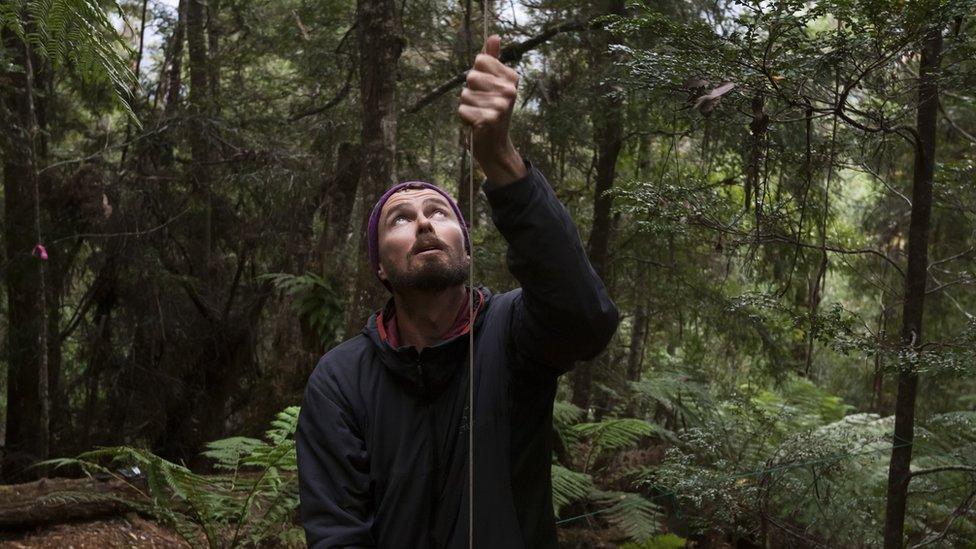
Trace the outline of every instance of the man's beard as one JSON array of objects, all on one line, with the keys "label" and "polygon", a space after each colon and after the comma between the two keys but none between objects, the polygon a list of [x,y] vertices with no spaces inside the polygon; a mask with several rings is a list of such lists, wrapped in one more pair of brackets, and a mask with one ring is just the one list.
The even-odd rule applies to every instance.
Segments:
[{"label": "man's beard", "polygon": [[423,291],[432,291],[441,290],[463,284],[467,280],[470,266],[470,259],[466,256],[457,261],[453,260],[446,263],[439,261],[424,261],[415,269],[405,272],[399,272],[394,269],[387,269],[388,282],[394,289],[409,289]]}]

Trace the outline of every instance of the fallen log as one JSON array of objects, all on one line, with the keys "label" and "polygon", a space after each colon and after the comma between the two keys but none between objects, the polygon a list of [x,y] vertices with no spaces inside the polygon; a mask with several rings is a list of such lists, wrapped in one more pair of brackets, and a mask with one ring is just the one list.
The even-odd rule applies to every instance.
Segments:
[{"label": "fallen log", "polygon": [[88,520],[121,515],[138,510],[133,503],[144,499],[135,485],[117,479],[99,480],[92,478],[72,479],[55,478],[14,485],[0,485],[0,530],[17,530],[77,520]]}]

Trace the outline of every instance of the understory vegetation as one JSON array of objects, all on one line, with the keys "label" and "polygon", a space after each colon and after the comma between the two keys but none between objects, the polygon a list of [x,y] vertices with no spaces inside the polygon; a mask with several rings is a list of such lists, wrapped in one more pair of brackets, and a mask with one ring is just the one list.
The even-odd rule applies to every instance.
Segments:
[{"label": "understory vegetation", "polygon": [[[463,74],[480,48],[483,26],[502,36],[502,58],[521,75],[511,138],[521,153],[543,172],[577,223],[586,252],[621,312],[620,326],[606,351],[561,378],[553,414],[552,491],[560,537],[569,547],[599,543],[632,547],[967,547],[976,541],[976,40],[973,0],[785,0],[545,1],[239,0],[14,0],[0,3],[0,145],[4,247],[0,265],[0,474],[5,484],[29,480],[44,472],[87,473],[133,486],[126,504],[167,524],[192,546],[301,546],[293,435],[305,382],[323,352],[357,333],[388,296],[369,271],[362,237],[369,206],[391,182],[410,179],[431,180],[456,193],[463,212],[474,201],[471,237],[477,282],[499,292],[517,287],[484,198],[467,194],[469,162],[455,110]],[[78,504],[112,496],[70,492],[50,497]]]}]

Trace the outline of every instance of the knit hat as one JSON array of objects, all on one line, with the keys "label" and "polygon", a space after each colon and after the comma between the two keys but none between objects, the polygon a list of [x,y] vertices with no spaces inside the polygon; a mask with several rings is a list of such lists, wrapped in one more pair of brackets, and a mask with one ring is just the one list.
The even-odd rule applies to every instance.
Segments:
[{"label": "knit hat", "polygon": [[[406,189],[428,189],[436,191],[447,200],[460,223],[464,238],[465,251],[470,254],[470,244],[467,224],[458,206],[452,197],[444,190],[433,184],[420,181],[408,181],[396,184],[386,190],[373,207],[367,224],[367,241],[369,261],[375,276],[379,279],[378,273],[379,265],[378,234],[379,217],[384,205],[393,194]],[[386,281],[380,279],[386,288],[392,291],[391,285]]]}]

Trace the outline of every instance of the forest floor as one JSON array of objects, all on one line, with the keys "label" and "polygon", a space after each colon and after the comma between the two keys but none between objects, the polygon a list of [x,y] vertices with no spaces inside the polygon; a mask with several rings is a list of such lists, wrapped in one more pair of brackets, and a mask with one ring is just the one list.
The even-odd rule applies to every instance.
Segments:
[{"label": "forest floor", "polygon": [[[43,526],[31,530],[14,533],[0,532],[0,549],[53,548],[61,549],[180,548],[191,547],[174,532],[155,522],[143,518],[132,512],[125,516],[89,521],[83,521]],[[599,549],[618,547],[619,532],[612,530],[592,530],[584,528],[559,530],[559,546],[564,549]]]},{"label": "forest floor", "polygon": [[[66,479],[52,478],[23,484],[0,486],[0,549],[43,548],[73,549],[132,548],[187,548],[191,547],[175,531],[158,522],[140,515],[116,501],[84,501],[86,497],[57,497],[63,494],[117,495],[122,499],[131,494],[133,486],[115,481],[99,481],[91,479]],[[559,546],[566,549],[598,549],[616,547],[623,538],[618,530],[601,528],[597,523],[588,526],[559,529]]]},{"label": "forest floor", "polygon": [[35,548],[81,549],[124,548],[190,548],[177,534],[155,522],[143,518],[134,513],[130,513],[125,516],[98,520],[48,525],[15,534],[9,533],[0,533],[0,548],[7,549]]}]

